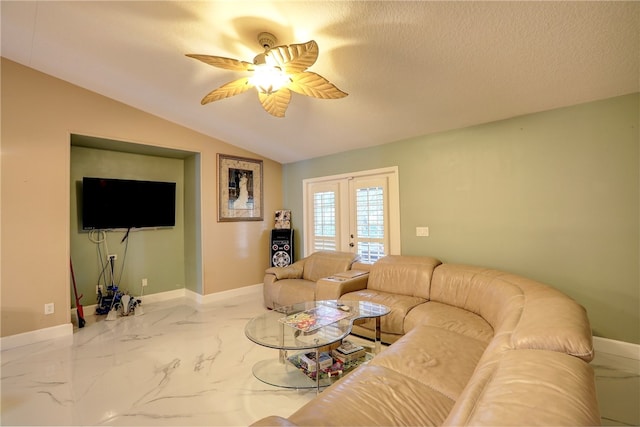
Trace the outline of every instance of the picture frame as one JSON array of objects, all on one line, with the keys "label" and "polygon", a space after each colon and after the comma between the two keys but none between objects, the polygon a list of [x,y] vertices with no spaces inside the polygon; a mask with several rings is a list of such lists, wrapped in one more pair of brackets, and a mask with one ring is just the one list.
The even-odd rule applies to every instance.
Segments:
[{"label": "picture frame", "polygon": [[218,222],[245,221],[263,221],[264,217],[263,208],[263,161],[255,159],[226,155],[218,153]]}]

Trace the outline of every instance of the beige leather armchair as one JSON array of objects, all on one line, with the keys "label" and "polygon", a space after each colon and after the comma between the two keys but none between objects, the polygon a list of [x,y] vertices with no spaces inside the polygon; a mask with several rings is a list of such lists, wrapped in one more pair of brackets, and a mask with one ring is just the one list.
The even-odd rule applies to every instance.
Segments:
[{"label": "beige leather armchair", "polygon": [[300,302],[316,300],[316,291],[317,283],[320,279],[350,270],[353,264],[358,258],[356,254],[347,252],[318,251],[286,267],[272,267],[266,270],[263,282],[264,302],[265,306],[271,309]]}]

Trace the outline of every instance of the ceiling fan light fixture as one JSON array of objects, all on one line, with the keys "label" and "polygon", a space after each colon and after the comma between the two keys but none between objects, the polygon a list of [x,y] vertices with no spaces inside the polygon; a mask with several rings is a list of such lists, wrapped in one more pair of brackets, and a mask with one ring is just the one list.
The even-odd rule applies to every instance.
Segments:
[{"label": "ceiling fan light fixture", "polygon": [[258,91],[268,95],[277,91],[291,82],[291,78],[281,69],[278,67],[265,64],[256,65],[253,75],[249,79],[249,83],[255,86]]},{"label": "ceiling fan light fixture", "polygon": [[272,34],[267,32],[262,32],[258,34],[257,38],[259,43],[265,50],[265,51],[275,46],[277,42],[277,38]]},{"label": "ceiling fan light fixture", "polygon": [[266,112],[276,117],[283,117],[289,104],[292,92],[321,99],[338,99],[348,95],[326,79],[314,72],[306,71],[308,67],[314,64],[318,56],[318,44],[313,40],[299,44],[276,46],[277,40],[271,33],[259,33],[258,40],[264,51],[254,57],[253,63],[225,57],[196,54],[185,55],[215,67],[234,71],[249,72],[251,76],[240,78],[227,83],[212,91],[202,99],[201,104],[222,100],[245,92],[254,86],[257,90],[259,100]]}]

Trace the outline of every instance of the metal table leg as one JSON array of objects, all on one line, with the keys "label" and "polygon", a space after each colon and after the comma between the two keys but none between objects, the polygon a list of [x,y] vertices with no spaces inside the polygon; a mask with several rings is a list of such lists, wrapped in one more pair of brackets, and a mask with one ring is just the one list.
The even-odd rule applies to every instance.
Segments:
[{"label": "metal table leg", "polygon": [[375,319],[375,335],[374,354],[378,355],[377,354],[381,352],[381,319],[378,315]]}]

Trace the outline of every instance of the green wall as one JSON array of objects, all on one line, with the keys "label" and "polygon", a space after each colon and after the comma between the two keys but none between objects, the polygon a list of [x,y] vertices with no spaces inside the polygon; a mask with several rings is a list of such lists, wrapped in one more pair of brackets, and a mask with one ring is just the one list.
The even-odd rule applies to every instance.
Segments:
[{"label": "green wall", "polygon": [[[109,253],[116,254],[116,278],[120,277],[120,271],[124,267],[119,285],[121,290],[127,290],[136,297],[142,293],[141,278],[148,278],[148,286],[144,290],[144,294],[158,293],[185,287],[186,276],[185,267],[185,227],[184,223],[185,175],[185,160],[73,146],[72,145],[70,166],[71,204],[70,228],[71,232],[71,254],[79,293],[84,294],[82,305],[91,305],[96,303],[96,287],[100,273],[100,264],[97,253],[97,245],[90,240],[90,233],[79,230],[79,210],[77,200],[77,191],[82,187],[78,185],[84,176],[176,182],[176,227],[170,228],[130,231],[128,249],[122,241],[125,231],[106,232],[106,236]],[[187,171],[194,168],[193,160],[188,160]],[[194,280],[195,275],[190,269],[190,279]],[[190,191],[191,197],[195,191]],[[194,265],[188,264],[194,270]]]},{"label": "green wall", "polygon": [[[297,231],[297,260],[302,253],[302,179],[391,166],[399,166],[402,252],[407,255],[432,255],[446,262],[481,265],[520,274],[547,283],[571,296],[587,308],[595,335],[640,344],[640,249],[639,98],[638,93],[442,133],[285,165],[283,172],[285,207],[292,210],[293,226]],[[430,237],[415,237],[415,226],[429,226]]]},{"label": "green wall", "polygon": [[198,195],[201,194],[200,177],[201,176],[200,165],[200,154],[195,154],[184,159],[185,178],[184,183],[184,208],[185,252],[185,287],[190,290],[198,294],[203,294],[202,271],[203,271],[201,251],[202,245],[201,208],[201,202]]}]

